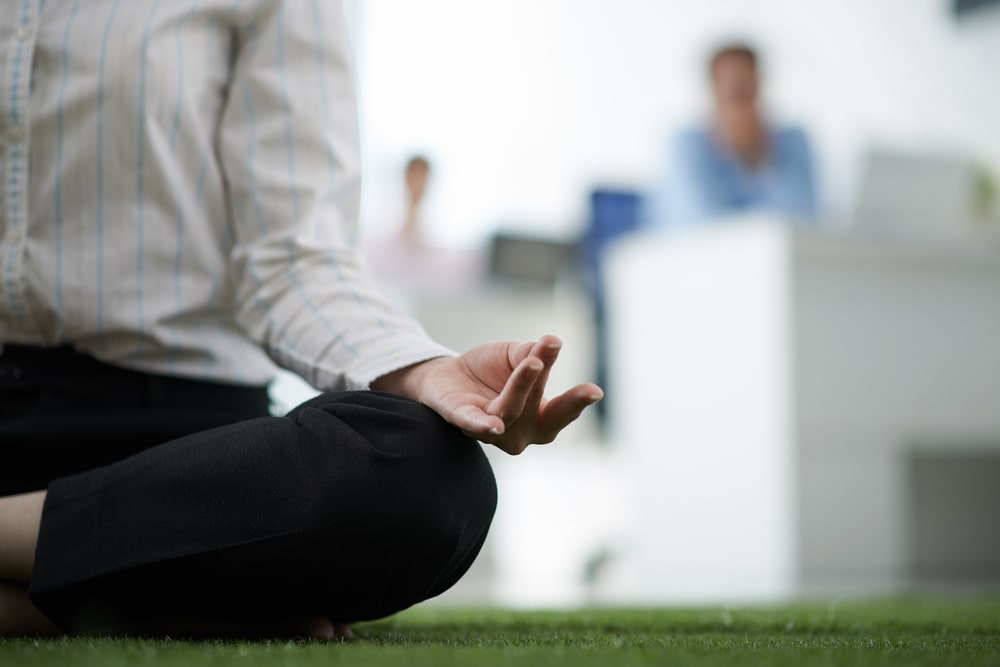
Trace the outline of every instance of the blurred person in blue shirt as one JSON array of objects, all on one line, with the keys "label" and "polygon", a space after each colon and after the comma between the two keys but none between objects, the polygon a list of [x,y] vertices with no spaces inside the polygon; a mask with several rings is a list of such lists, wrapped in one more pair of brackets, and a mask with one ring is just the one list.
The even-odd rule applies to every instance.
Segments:
[{"label": "blurred person in blue shirt", "polygon": [[670,148],[667,181],[653,196],[652,221],[657,226],[702,223],[716,218],[750,212],[770,212],[808,219],[816,213],[816,199],[811,152],[805,133],[799,127],[778,127],[770,125],[760,109],[758,56],[750,46],[731,44],[716,50],[708,62],[715,111],[709,124],[682,130],[674,139]]}]

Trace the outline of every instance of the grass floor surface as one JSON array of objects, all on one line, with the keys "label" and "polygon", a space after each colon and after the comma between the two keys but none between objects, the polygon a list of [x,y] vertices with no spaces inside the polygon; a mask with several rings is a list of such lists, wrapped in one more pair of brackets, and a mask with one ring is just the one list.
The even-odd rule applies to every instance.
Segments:
[{"label": "grass floor surface", "polygon": [[0,639],[0,666],[32,665],[114,667],[128,665],[172,665],[190,667],[263,664],[296,667],[339,665],[419,666],[426,665],[807,665],[1000,665],[1000,599],[978,600],[912,599],[868,602],[819,603],[763,608],[647,609],[601,609],[567,612],[530,612],[417,608],[384,621],[355,625],[355,639],[348,641],[243,642],[118,639],[110,638]]}]

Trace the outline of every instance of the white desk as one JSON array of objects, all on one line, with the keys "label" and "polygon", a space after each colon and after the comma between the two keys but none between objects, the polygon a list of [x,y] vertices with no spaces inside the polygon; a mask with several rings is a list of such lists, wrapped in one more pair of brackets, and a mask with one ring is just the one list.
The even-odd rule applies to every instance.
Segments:
[{"label": "white desk", "polygon": [[[937,247],[824,234],[817,230],[793,230],[777,221],[742,222],[667,236],[633,237],[612,250],[608,262],[612,373],[609,397],[614,437],[623,448],[635,510],[632,542],[626,548],[630,583],[620,593],[624,598],[656,601],[773,600],[805,594],[877,593],[901,590],[911,585],[915,518],[910,462],[920,451],[1000,455],[1000,253],[969,247]],[[955,518],[972,530],[995,525],[996,505]]]}]

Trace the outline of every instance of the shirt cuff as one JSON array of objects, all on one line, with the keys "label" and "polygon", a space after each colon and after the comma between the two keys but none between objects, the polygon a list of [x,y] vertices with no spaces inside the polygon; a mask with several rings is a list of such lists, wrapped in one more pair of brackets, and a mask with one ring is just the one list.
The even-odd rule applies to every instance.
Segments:
[{"label": "shirt cuff", "polygon": [[397,339],[387,339],[381,349],[367,349],[364,361],[346,372],[342,369],[338,372],[332,368],[328,370],[322,359],[316,365],[314,386],[321,389],[332,389],[345,388],[349,390],[367,390],[376,379],[400,369],[432,359],[448,356],[457,356],[456,352],[429,339],[401,341]]}]

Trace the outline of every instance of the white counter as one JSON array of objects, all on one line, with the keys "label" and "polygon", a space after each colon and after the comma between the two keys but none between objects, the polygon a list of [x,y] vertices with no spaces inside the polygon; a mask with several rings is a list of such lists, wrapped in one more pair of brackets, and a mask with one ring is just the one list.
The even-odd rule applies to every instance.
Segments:
[{"label": "white counter", "polygon": [[[608,262],[612,373],[609,397],[614,439],[622,448],[636,520],[627,554],[629,581],[620,597],[658,602],[775,600],[805,594],[878,593],[908,589],[913,581],[915,532],[932,524],[913,514],[912,461],[923,452],[1000,456],[1000,253],[979,247],[925,245],[789,227],[778,220],[756,220],[661,236],[631,237],[612,250]],[[995,524],[993,505],[955,518],[973,532]],[[1000,570],[1000,563],[989,562],[983,574],[986,580]]]}]

